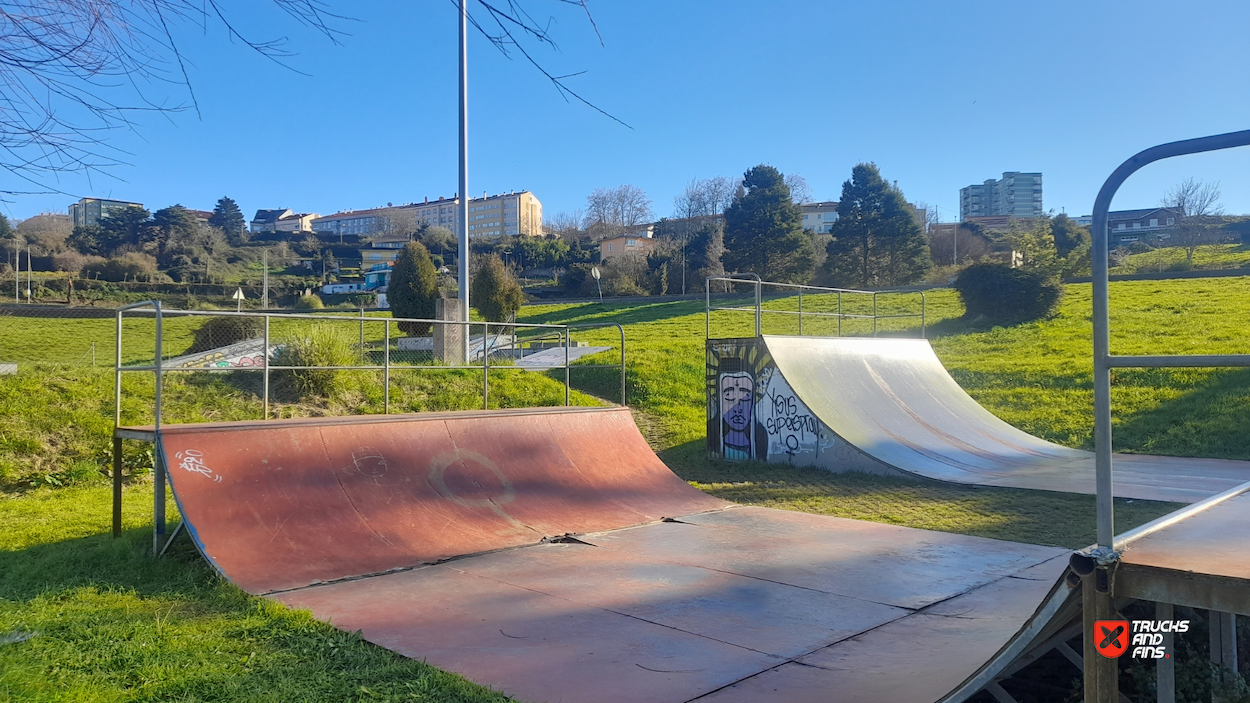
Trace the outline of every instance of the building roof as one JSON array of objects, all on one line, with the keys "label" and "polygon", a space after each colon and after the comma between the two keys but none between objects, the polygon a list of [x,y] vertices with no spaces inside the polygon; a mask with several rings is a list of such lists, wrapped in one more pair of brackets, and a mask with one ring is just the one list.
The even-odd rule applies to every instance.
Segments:
[{"label": "building roof", "polygon": [[[342,219],[353,219],[358,217],[374,215],[388,211],[403,209],[414,209],[440,205],[457,204],[459,199],[456,194],[449,198],[440,196],[437,200],[427,199],[421,202],[404,203],[400,205],[376,207],[357,210],[348,210],[320,217],[319,220]],[[470,202],[516,196],[529,193],[526,189],[491,195],[481,198],[470,198]]]},{"label": "building roof", "polygon": [[275,222],[287,213],[291,212],[289,208],[283,208],[279,209],[258,209],[255,216],[251,222],[271,223]]},{"label": "building roof", "polygon": [[812,202],[799,204],[803,210],[831,210],[836,212],[839,205],[839,201],[822,201],[820,202]]}]

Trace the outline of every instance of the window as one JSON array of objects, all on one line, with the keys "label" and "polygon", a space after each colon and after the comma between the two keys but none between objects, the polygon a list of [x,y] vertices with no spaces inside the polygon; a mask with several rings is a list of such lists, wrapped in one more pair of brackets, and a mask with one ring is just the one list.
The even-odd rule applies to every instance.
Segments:
[{"label": "window", "polygon": [[1158,219],[1152,218],[1149,222],[1149,226],[1152,227],[1157,227],[1158,225]]},{"label": "window", "polygon": [[1116,229],[1118,230],[1122,230],[1126,229],[1126,227],[1125,223],[1120,223],[1116,225]]},{"label": "window", "polygon": [[636,240],[632,239],[627,239],[627,243],[626,241],[627,246],[631,246],[631,247],[636,245]]},{"label": "window", "polygon": [[1122,243],[1127,242],[1135,242],[1140,239],[1136,236],[1127,236],[1119,238]]},{"label": "window", "polygon": [[613,243],[609,242],[608,245],[608,251],[612,251],[613,249]]},{"label": "window", "polygon": [[1168,226],[1170,226],[1174,224],[1174,218],[1167,218],[1166,222]]}]

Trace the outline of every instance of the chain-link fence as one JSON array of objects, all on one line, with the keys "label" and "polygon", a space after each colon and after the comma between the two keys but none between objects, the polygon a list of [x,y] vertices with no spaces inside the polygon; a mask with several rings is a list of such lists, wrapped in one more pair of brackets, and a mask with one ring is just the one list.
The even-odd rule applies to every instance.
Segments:
[{"label": "chain-link fence", "polygon": [[[116,419],[119,424],[248,419],[280,417],[556,405],[593,401],[574,397],[574,372],[590,385],[603,389],[606,374],[619,378],[619,401],[624,403],[624,331],[617,325],[620,347],[592,346],[577,339],[579,330],[563,325],[395,319],[385,314],[297,314],[164,310],[148,302],[119,308],[112,322],[117,343],[109,361],[117,375]],[[617,396],[617,388],[602,396]]]},{"label": "chain-link fence", "polygon": [[925,295],[923,291],[908,290],[888,291],[863,291],[761,281],[757,279],[727,276],[708,278],[706,285],[706,325],[708,338],[752,337],[762,334],[812,336],[905,336],[924,337],[926,332]]}]

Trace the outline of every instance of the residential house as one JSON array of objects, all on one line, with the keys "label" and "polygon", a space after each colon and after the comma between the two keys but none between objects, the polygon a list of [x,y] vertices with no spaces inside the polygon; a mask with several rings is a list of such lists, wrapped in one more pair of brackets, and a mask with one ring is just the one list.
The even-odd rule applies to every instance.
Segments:
[{"label": "residential house", "polygon": [[[1174,208],[1159,207],[1153,208],[1108,212],[1108,238],[1110,247],[1126,246],[1137,242],[1154,243],[1172,238],[1170,231],[1181,217],[1181,212]],[[1086,226],[1092,225],[1092,214],[1076,218],[1078,224]]]},{"label": "residential house", "polygon": [[361,268],[365,268],[375,264],[385,264],[394,261],[400,251],[412,237],[408,234],[381,235],[371,240],[368,247],[359,249],[360,257],[362,261]]},{"label": "residential house", "polygon": [[288,208],[282,208],[280,209],[258,209],[253,219],[250,223],[250,230],[253,233],[266,232],[277,232],[277,223],[279,219],[293,217],[294,213]]},{"label": "residential house", "polygon": [[636,231],[603,239],[599,242],[600,250],[600,260],[606,260],[615,256],[634,255],[645,256],[657,246],[658,242],[653,236],[654,225],[648,225]]},{"label": "residential house", "polygon": [[799,205],[802,212],[802,226],[804,230],[809,230],[818,234],[826,234],[830,232],[832,225],[838,218],[838,201],[825,201],[823,202],[806,203]]}]

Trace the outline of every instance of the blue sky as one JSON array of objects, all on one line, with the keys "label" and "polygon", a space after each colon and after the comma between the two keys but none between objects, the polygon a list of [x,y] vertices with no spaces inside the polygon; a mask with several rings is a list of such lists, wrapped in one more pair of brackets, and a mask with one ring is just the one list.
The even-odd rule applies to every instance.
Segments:
[{"label": "blue sky", "polygon": [[[552,16],[560,51],[530,49],[555,73],[587,72],[569,84],[632,127],[627,129],[575,102],[567,102],[525,61],[504,58],[480,36],[471,36],[470,192],[531,189],[549,214],[582,207],[591,189],[633,183],[649,193],[657,216],[671,215],[673,197],[694,177],[736,175],[759,162],[804,175],[818,199],[836,199],[855,162],[872,161],[913,200],[937,205],[945,221],[958,219],[958,188],[1013,170],[1044,172],[1044,207],[1086,215],[1105,176],[1127,156],[1160,142],[1250,128],[1250,2],[1215,2],[856,2],[700,0],[589,0],[604,43],[601,47],[583,14],[551,0],[524,0],[535,16]],[[450,194],[456,190],[456,9],[450,1],[327,3],[351,18],[338,45],[294,24],[265,4],[237,2],[236,22],[257,38],[289,37],[295,72],[266,61],[213,27],[179,34],[200,111],[140,118],[135,132],[115,132],[107,138],[129,161],[106,176],[67,176],[56,185],[70,194],[138,200],[154,209],[175,203],[208,210],[222,194],[236,198],[249,218],[257,208],[285,207],[322,214]],[[1227,211],[1250,214],[1250,148],[1152,165],[1129,181],[1112,207],[1154,206],[1167,187],[1188,176],[1221,182]],[[47,210],[64,212],[72,196],[19,196],[2,208],[19,219]],[[175,103],[186,96],[157,87]]]}]

